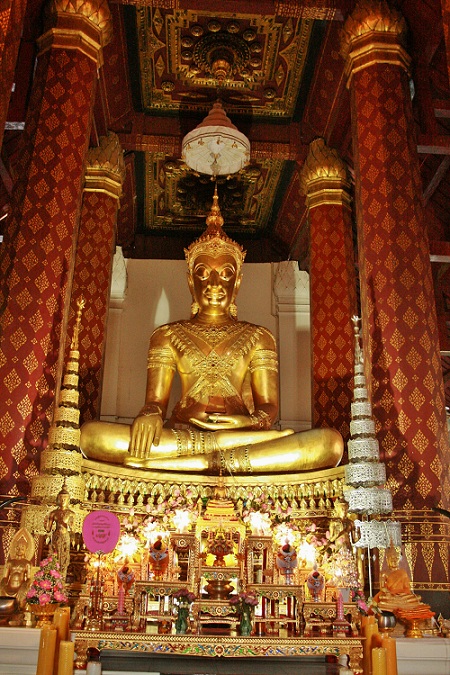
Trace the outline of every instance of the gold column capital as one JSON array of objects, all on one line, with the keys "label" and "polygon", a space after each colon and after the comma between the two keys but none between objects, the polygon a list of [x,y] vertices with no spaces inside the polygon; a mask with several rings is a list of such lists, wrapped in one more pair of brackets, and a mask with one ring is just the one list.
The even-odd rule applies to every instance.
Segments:
[{"label": "gold column capital", "polygon": [[117,134],[110,132],[105,136],[101,136],[99,146],[89,149],[87,159],[87,165],[86,169],[84,191],[88,191],[103,192],[114,198],[119,199],[121,195],[122,186],[125,179],[126,172],[122,149]]},{"label": "gold column capital", "polygon": [[403,45],[407,29],[406,21],[399,11],[389,6],[385,0],[359,0],[353,11],[346,19],[341,35],[341,54],[346,61],[347,86],[350,86],[351,78],[355,72],[378,63],[388,63],[402,67],[408,73],[411,60]]},{"label": "gold column capital", "polygon": [[96,62],[99,68],[102,64],[102,48],[110,42],[113,33],[112,26],[112,19],[107,0],[50,0],[46,6],[45,17],[45,33],[38,39],[39,52],[42,53],[51,48],[77,49]]},{"label": "gold column capital", "polygon": [[311,209],[316,206],[328,204],[343,205],[350,207],[351,202],[349,173],[346,165],[339,156],[336,150],[329,148],[323,138],[318,138],[310,143],[308,154],[300,174],[301,188],[306,197],[307,208]]}]

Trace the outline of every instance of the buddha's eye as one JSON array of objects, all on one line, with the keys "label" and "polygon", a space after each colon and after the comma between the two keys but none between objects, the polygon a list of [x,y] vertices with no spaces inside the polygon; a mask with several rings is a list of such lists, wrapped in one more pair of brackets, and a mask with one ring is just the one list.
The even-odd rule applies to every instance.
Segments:
[{"label": "buddha's eye", "polygon": [[200,264],[195,267],[194,272],[195,276],[201,280],[205,280],[208,279],[210,273],[208,268],[204,265]]},{"label": "buddha's eye", "polygon": [[234,268],[231,266],[229,266],[228,265],[221,269],[220,276],[222,280],[228,281],[234,276],[235,272]]}]

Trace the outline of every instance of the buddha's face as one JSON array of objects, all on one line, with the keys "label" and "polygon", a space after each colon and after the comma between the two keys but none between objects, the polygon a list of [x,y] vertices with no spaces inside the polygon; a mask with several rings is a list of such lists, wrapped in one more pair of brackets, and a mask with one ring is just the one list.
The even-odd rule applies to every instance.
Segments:
[{"label": "buddha's face", "polygon": [[228,314],[228,310],[236,295],[240,284],[241,278],[238,274],[236,262],[232,255],[226,254],[213,257],[203,254],[197,257],[193,264],[192,273],[188,278],[190,289],[194,299],[199,306],[199,313],[213,317]]}]

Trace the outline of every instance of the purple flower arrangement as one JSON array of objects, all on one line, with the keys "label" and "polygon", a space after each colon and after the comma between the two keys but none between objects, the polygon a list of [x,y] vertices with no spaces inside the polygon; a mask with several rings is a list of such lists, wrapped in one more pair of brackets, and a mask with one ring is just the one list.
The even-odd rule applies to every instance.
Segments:
[{"label": "purple flower arrangement", "polygon": [[173,593],[173,598],[175,598],[181,603],[187,603],[189,604],[193,602],[196,598],[195,594],[188,589],[186,588],[181,588],[179,589]]},{"label": "purple flower arrangement", "polygon": [[27,593],[26,599],[29,604],[38,604],[42,606],[52,603],[66,603],[68,599],[64,591],[64,586],[60,571],[60,567],[59,563],[54,555],[50,555],[40,562],[40,568],[36,573],[30,588]]},{"label": "purple flower arrangement", "polygon": [[237,612],[243,612],[244,606],[253,607],[258,605],[259,601],[258,597],[252,592],[247,593],[242,591],[241,593],[232,595],[229,602],[236,607]]}]

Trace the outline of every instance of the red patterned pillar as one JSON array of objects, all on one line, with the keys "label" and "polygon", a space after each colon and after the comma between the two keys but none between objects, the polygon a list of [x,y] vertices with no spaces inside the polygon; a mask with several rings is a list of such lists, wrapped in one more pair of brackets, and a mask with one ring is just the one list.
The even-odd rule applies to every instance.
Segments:
[{"label": "red patterned pillar", "polygon": [[0,398],[0,493],[28,493],[30,477],[37,473],[39,452],[45,444],[53,410],[55,382],[64,357],[60,342],[62,323],[68,314],[66,292],[73,268],[73,250],[76,237],[97,70],[101,63],[102,47],[110,38],[111,20],[105,0],[82,1],[52,0],[47,15],[46,31],[39,41],[39,53],[24,134],[24,150],[19,160],[18,179],[14,192],[15,202],[9,228],[0,252],[1,306],[0,380],[3,394]]},{"label": "red patterned pillar", "polygon": [[13,82],[17,56],[23,27],[23,21],[27,4],[26,0],[7,0],[0,6],[0,71],[2,74],[2,83],[0,89],[0,148],[2,144],[5,125]]},{"label": "red patterned pillar", "polygon": [[313,427],[333,427],[339,430],[345,439],[349,438],[350,410],[353,393],[354,348],[351,318],[357,311],[356,294],[356,278],[352,237],[350,186],[346,167],[335,151],[327,147],[323,139],[317,139],[310,144],[309,153],[302,170],[302,187],[306,197],[310,227],[310,276],[313,401]]},{"label": "red patterned pillar", "polygon": [[414,511],[403,533],[413,544],[410,562],[416,582],[437,588],[438,582],[448,583],[448,536],[440,529],[433,530],[433,505],[447,506],[450,493],[449,466],[450,457],[444,403],[444,391],[428,240],[425,227],[418,156],[413,131],[414,127],[408,79],[409,58],[403,47],[405,23],[401,15],[382,0],[375,3],[364,0],[358,4],[345,23],[343,34],[343,48],[351,97],[354,153],[363,336],[368,380],[371,384],[371,397],[381,453],[388,469],[388,485],[394,495],[394,507]]},{"label": "red patterned pillar", "polygon": [[[119,140],[113,132],[106,136],[101,138],[99,147],[90,149],[88,155],[79,235],[76,254],[71,306],[72,316],[71,322],[75,320],[77,299],[82,295],[86,301],[86,308],[83,317],[80,350],[80,384],[80,422],[100,417],[101,385],[112,266],[115,242],[115,233],[119,200],[125,175],[125,165]],[[72,334],[73,329],[69,328],[68,335]]]}]

